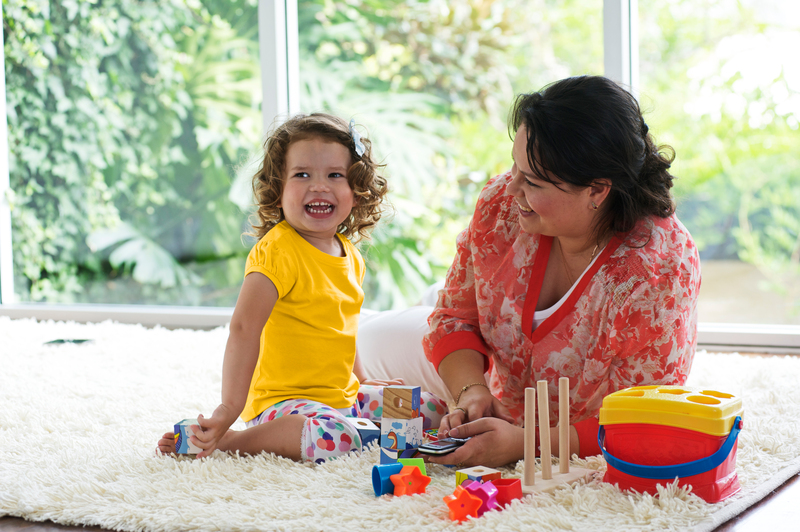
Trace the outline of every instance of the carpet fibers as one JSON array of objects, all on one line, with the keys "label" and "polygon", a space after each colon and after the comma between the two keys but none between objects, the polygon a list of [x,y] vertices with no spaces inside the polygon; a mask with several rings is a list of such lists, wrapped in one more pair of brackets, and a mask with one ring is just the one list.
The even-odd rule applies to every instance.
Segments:
[{"label": "carpet fibers", "polygon": [[[416,531],[467,530],[709,530],[752,505],[800,468],[800,359],[789,357],[758,357],[698,352],[689,384],[742,395],[745,409],[745,427],[740,436],[736,465],[743,491],[721,504],[707,504],[689,491],[669,484],[656,496],[624,493],[598,480],[517,501],[504,511],[494,511],[459,525],[451,522],[442,497],[453,492],[454,471],[430,466],[431,483],[425,495],[375,498],[371,488],[371,469],[378,457],[376,448],[317,467],[271,456],[237,457],[217,452],[207,460],[155,456],[154,449],[159,436],[181,419],[211,412],[219,400],[221,361],[228,330],[201,331],[154,329],[112,323],[86,324],[0,319],[0,515],[18,516],[33,521],[49,520],[66,525],[95,525],[114,530],[412,530]],[[572,463],[602,472],[606,467],[601,457]],[[92,339],[91,343],[43,345],[51,339]],[[522,477],[522,464],[504,469],[505,477]]]}]

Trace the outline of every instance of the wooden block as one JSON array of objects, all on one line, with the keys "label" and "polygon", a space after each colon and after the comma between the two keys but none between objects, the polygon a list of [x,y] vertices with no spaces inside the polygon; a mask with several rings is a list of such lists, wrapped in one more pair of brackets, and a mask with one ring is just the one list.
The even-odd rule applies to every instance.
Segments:
[{"label": "wooden block", "polygon": [[386,386],[383,392],[383,417],[397,419],[411,419],[419,417],[421,388],[418,386]]}]

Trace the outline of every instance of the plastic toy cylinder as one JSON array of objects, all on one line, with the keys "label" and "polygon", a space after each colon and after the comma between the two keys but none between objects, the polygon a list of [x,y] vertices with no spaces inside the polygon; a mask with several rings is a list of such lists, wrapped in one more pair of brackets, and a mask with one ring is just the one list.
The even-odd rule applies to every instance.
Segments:
[{"label": "plastic toy cylinder", "polygon": [[399,463],[394,463],[392,464],[373,465],[372,476],[373,488],[376,496],[380,496],[386,494],[394,494],[394,485],[390,477],[401,472],[404,466]]}]

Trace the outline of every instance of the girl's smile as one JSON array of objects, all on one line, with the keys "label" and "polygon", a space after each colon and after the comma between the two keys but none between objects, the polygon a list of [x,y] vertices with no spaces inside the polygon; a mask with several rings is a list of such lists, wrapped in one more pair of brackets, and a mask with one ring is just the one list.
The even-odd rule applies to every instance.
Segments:
[{"label": "girl's smile", "polygon": [[328,253],[341,254],[341,249],[335,235],[341,224],[348,218],[355,203],[355,197],[347,178],[347,172],[352,163],[350,149],[339,143],[327,141],[318,137],[294,141],[288,147],[285,158],[285,181],[279,205],[287,222],[304,238],[317,248]]}]

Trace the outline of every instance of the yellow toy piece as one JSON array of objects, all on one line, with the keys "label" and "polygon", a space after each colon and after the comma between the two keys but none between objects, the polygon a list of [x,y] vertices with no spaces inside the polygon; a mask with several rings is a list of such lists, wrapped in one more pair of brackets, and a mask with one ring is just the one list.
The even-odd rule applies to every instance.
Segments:
[{"label": "yellow toy piece", "polygon": [[599,413],[599,425],[628,424],[648,424],[663,425],[696,431],[715,436],[725,436],[730,432],[736,416],[743,416],[743,408],[741,399],[735,395],[703,388],[668,385],[656,385],[629,388],[613,393],[605,397]]}]

